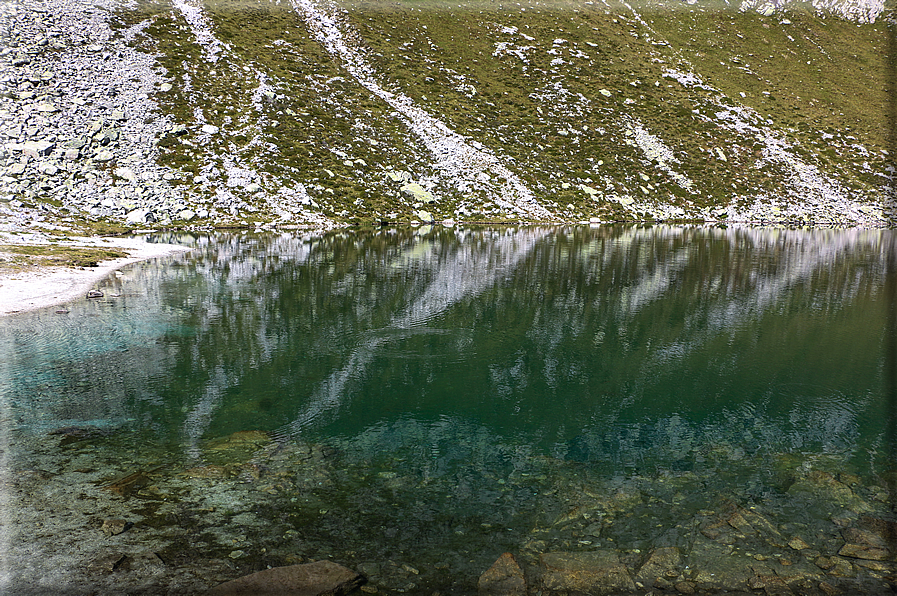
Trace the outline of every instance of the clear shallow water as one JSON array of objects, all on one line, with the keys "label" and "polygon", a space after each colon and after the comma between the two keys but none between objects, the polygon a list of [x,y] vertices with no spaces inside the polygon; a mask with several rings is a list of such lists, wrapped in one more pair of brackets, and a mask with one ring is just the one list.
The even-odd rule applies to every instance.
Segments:
[{"label": "clear shallow water", "polygon": [[[653,227],[460,229],[432,228],[278,236],[239,234],[187,239],[198,246],[189,256],[131,267],[102,286],[106,298],[5,320],[0,335],[0,388],[4,396],[5,475],[12,507],[25,513],[42,499],[72,512],[66,522],[85,544],[72,553],[31,538],[48,563],[81,567],[110,548],[109,539],[91,528],[105,508],[134,522],[118,547],[157,553],[162,567],[110,577],[121,583],[170,585],[177,570],[195,569],[190,589],[272,565],[329,557],[366,573],[382,593],[471,593],[478,577],[505,550],[517,555],[533,588],[550,587],[540,554],[613,551],[635,580],[657,548],[674,547],[681,556],[672,579],[715,589],[747,589],[744,578],[710,579],[711,571],[743,559],[756,565],[785,558],[816,591],[821,580],[886,591],[888,569],[845,558],[851,572],[835,575],[814,563],[819,556],[836,556],[845,543],[842,530],[889,516],[888,401],[884,392],[886,314],[885,257],[894,235],[886,231]],[[8,582],[26,582],[22,570],[41,566],[16,551],[15,518],[6,520]],[[736,514],[751,518],[750,531],[731,519]],[[794,536],[809,544],[805,549],[787,546]],[[47,572],[46,585],[68,581]],[[85,574],[82,584],[108,580]],[[135,473],[140,481],[115,485]]]}]

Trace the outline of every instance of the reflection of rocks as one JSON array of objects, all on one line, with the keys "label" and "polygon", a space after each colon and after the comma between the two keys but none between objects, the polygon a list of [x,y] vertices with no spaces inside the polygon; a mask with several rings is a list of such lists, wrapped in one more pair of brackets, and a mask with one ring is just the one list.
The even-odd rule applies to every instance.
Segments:
[{"label": "reflection of rocks", "polygon": [[503,553],[490,568],[481,575],[478,581],[478,590],[480,594],[503,596],[526,596],[526,584],[523,573],[512,553]]},{"label": "reflection of rocks", "polygon": [[328,561],[316,561],[318,562],[268,569],[217,586],[207,593],[211,596],[261,596],[268,595],[321,596],[339,596],[353,592],[365,582],[364,577],[338,564]]},{"label": "reflection of rocks", "polygon": [[622,564],[616,551],[611,549],[577,553],[545,553],[539,557],[542,570],[542,589],[550,593],[563,592],[576,592],[594,595],[611,594],[634,591],[636,587],[626,567]]}]

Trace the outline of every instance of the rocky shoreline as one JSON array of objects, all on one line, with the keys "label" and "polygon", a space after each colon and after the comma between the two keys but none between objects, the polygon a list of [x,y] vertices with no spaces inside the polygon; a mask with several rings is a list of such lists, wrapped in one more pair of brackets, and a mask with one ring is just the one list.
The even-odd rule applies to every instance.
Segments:
[{"label": "rocky shoreline", "polygon": [[177,221],[182,225],[195,219],[209,225],[219,221],[215,209],[209,210],[200,201],[206,199],[186,189],[184,174],[157,164],[159,140],[184,135],[188,131],[161,112],[153,95],[172,89],[152,56],[133,47],[133,38],[141,33],[141,26],[115,31],[110,22],[117,3],[50,0],[43,2],[11,2],[0,4],[0,84],[0,157],[3,165],[0,179],[0,232],[72,230],[77,219],[117,222],[129,228],[166,227]]},{"label": "rocky shoreline", "polygon": [[[821,596],[893,593],[895,523],[886,510],[887,491],[849,474],[831,473],[809,464],[787,491],[788,498],[815,508],[831,518],[798,525],[777,515],[775,506],[745,503],[742,496],[731,494],[708,499],[710,507],[691,512],[657,498],[703,481],[700,473],[634,477],[623,483],[566,474],[567,462],[547,460],[527,463],[532,474],[513,474],[494,486],[504,501],[518,491],[556,494],[536,525],[519,537],[514,552],[503,552],[502,528],[475,523],[478,517],[456,519],[455,537],[466,543],[459,552],[443,551],[437,560],[415,549],[419,520],[372,516],[371,512],[350,511],[328,499],[332,486],[363,483],[364,510],[390,508],[378,505],[385,496],[396,500],[429,490],[428,483],[452,482],[451,478],[425,480],[404,473],[367,471],[346,459],[346,453],[331,445],[273,441],[265,432],[245,431],[203,443],[201,462],[164,463],[145,455],[127,465],[112,458],[113,435],[97,429],[63,428],[45,436],[25,467],[18,467],[7,479],[5,531],[6,584],[22,594],[94,590],[104,594],[233,594],[285,585],[319,588],[307,593],[374,594],[484,594],[507,596],[583,594],[609,596],[683,594],[751,594]],[[626,527],[651,511],[665,528],[649,540],[625,540]],[[408,534],[402,553],[379,546],[383,534]],[[83,494],[75,503],[67,499],[71,489]],[[357,526],[361,518],[383,525]],[[670,514],[683,516],[670,526]]]},{"label": "rocky shoreline", "polygon": [[[146,236],[123,238],[68,238],[50,243],[45,234],[30,234],[24,235],[0,233],[0,317],[61,305],[78,298],[83,298],[100,282],[115,271],[135,262],[163,257],[189,251],[190,247],[162,242],[152,242],[153,238]],[[11,248],[50,248],[63,251],[67,249],[84,250],[100,250],[119,249],[127,255],[112,259],[104,259],[95,265],[86,267],[74,266],[47,266],[39,257],[23,258],[13,267],[3,267],[5,259],[15,259],[16,254],[5,254]]]}]

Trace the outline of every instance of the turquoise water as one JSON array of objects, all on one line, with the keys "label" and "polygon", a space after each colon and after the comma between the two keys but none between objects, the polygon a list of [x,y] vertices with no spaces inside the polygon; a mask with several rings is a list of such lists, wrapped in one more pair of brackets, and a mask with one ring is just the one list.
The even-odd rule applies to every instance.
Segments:
[{"label": "turquoise water", "polygon": [[[137,520],[128,540],[150,535],[169,569],[226,561],[230,576],[274,565],[328,557],[368,574],[380,593],[471,593],[481,573],[504,551],[513,552],[536,586],[542,553],[614,550],[635,577],[653,549],[674,546],[684,554],[680,579],[697,581],[699,568],[713,569],[716,546],[754,561],[789,557],[809,582],[861,583],[874,594],[889,571],[851,558],[852,576],[831,576],[812,560],[838,553],[842,529],[869,516],[890,520],[886,330],[886,256],[895,239],[890,231],[634,226],[584,227],[419,228],[270,235],[236,234],[179,238],[197,247],[187,256],[136,265],[103,284],[104,299],[74,302],[66,315],[49,310],[7,319],[0,330],[0,389],[3,393],[7,467],[14,472],[51,461],[68,482],[86,468],[84,484]],[[707,529],[736,510],[763,517],[750,531],[719,537]],[[139,469],[148,480],[110,497],[107,485]],[[795,535],[808,543],[810,551],[785,545]],[[189,536],[171,533],[189,517]]]}]

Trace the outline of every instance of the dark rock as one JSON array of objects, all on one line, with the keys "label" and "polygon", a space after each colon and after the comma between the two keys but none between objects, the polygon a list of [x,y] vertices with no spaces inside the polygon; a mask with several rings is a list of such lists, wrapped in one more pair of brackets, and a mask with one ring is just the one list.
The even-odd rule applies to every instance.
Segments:
[{"label": "dark rock", "polygon": [[634,591],[636,587],[626,568],[620,561],[616,552],[612,550],[601,550],[588,552],[574,553],[566,552],[540,554],[540,563],[542,570],[542,589],[548,592],[578,592],[593,595],[616,594]]},{"label": "dark rock", "polygon": [[482,594],[509,596],[526,596],[526,582],[522,571],[512,554],[506,552],[500,556],[492,566],[479,577],[478,584],[478,591]]},{"label": "dark rock", "polygon": [[87,293],[86,298],[91,299],[100,298],[104,296],[103,292],[102,292],[98,290],[89,290]]},{"label": "dark rock", "polygon": [[888,544],[892,545],[897,544],[897,522],[890,521],[866,515],[864,515],[858,521],[858,527],[859,527],[878,536],[883,542],[883,544]]},{"label": "dark rock", "polygon": [[269,569],[236,579],[212,588],[207,594],[211,596],[326,596],[339,596],[351,593],[367,581],[363,576],[331,561],[316,561],[318,562]]}]

